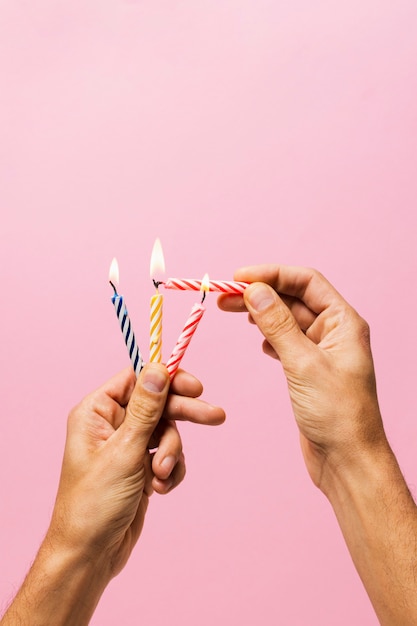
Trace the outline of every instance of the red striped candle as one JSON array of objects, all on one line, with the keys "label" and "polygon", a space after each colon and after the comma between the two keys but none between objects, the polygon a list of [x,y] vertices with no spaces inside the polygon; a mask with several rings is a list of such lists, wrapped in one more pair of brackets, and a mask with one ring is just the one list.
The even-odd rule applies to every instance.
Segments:
[{"label": "red striped candle", "polygon": [[[239,294],[243,293],[249,283],[236,281],[227,281],[209,280],[208,285],[208,291],[214,291],[226,293]],[[202,287],[202,281],[195,279],[188,279],[170,278],[164,283],[164,287],[168,289],[200,291]]]},{"label": "red striped candle", "polygon": [[201,302],[194,304],[186,323],[179,337],[172,353],[166,365],[170,376],[171,382],[177,371],[181,361],[188,346],[206,309],[203,305],[206,293],[208,290],[208,278],[207,274],[201,282],[200,280],[200,290],[203,291],[203,296]]}]

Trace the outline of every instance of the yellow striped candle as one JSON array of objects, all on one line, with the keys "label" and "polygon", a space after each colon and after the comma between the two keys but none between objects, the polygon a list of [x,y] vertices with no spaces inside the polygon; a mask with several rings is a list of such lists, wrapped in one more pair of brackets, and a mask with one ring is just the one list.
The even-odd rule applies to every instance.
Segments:
[{"label": "yellow striped candle", "polygon": [[158,288],[161,281],[159,280],[162,276],[165,270],[165,266],[163,253],[161,243],[158,237],[155,242],[151,255],[150,274],[156,289],[156,294],[152,296],[150,303],[150,362],[162,362],[162,323],[163,301],[163,296],[158,293]]}]

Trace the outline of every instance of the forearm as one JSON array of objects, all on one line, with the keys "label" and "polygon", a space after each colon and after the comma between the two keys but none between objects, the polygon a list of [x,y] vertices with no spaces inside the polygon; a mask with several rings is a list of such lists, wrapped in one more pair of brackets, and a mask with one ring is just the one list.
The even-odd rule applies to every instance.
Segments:
[{"label": "forearm", "polygon": [[337,465],[329,472],[324,490],[333,507],[354,563],[367,591],[381,624],[385,626],[414,626],[417,622],[417,509],[394,456],[387,443],[366,454],[358,455],[355,462]]},{"label": "forearm", "polygon": [[1,626],[17,626],[21,624],[27,626],[83,626],[88,624],[100,598],[110,578],[107,574],[108,569],[101,555],[96,562],[84,559],[81,554],[75,554],[67,550],[57,549],[47,536],[20,590],[1,621]]}]

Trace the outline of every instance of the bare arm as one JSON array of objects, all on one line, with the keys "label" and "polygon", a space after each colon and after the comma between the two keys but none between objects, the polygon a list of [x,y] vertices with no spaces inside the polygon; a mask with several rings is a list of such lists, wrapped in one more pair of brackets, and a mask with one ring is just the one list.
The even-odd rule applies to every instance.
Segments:
[{"label": "bare arm", "polygon": [[82,554],[64,549],[59,545],[55,545],[54,540],[47,535],[24,582],[10,607],[0,623],[4,626],[44,626],[52,624],[71,626],[82,626],[88,624],[103,592],[111,577],[106,558],[99,554],[94,561],[84,559]]},{"label": "bare arm", "polygon": [[417,624],[417,510],[385,435],[378,404],[368,325],[321,274],[311,269],[268,265],[240,269],[234,279],[253,283],[242,296],[221,296],[218,303],[222,309],[232,311],[248,311],[252,322],[256,323],[264,336],[263,350],[269,355],[280,360],[286,377],[306,465],[314,484],[322,490],[332,505],[354,562],[381,623],[385,626],[409,626]]},{"label": "bare arm", "polygon": [[395,458],[388,446],[364,453],[358,461],[342,465],[327,481],[325,492],[332,505],[357,570],[369,595],[381,624],[385,626],[411,626],[417,624],[417,584],[416,580],[417,558],[417,510]]},{"label": "bare arm", "polygon": [[[141,533],[149,500],[153,491],[164,494],[176,487],[185,476],[184,456],[175,420],[186,420],[207,424],[219,424],[225,419],[223,410],[197,399],[203,389],[198,380],[184,372],[177,372],[169,395],[169,377],[166,368],[159,364],[148,364],[136,383],[133,370],[127,370],[111,379],[103,387],[86,398],[70,413],[60,483],[50,526],[37,556],[19,592],[0,623],[4,626],[87,626],[106,585],[125,565]],[[150,454],[149,448],[158,448],[154,454]]]}]

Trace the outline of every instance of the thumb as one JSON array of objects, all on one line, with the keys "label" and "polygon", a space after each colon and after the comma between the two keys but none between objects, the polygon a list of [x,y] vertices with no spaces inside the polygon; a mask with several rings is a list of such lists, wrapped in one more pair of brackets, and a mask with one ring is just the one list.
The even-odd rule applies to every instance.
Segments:
[{"label": "thumb", "polygon": [[273,288],[264,283],[253,283],[246,288],[244,295],[245,304],[254,321],[277,354],[284,368],[294,366],[294,358],[306,352],[308,342],[291,312]]},{"label": "thumb", "polygon": [[167,369],[162,364],[154,363],[148,363],[143,369],[139,376],[135,387],[126,409],[125,419],[122,426],[124,431],[123,437],[133,443],[136,451],[141,457],[145,455],[151,437],[162,415],[165,405],[169,389],[169,375]]}]

